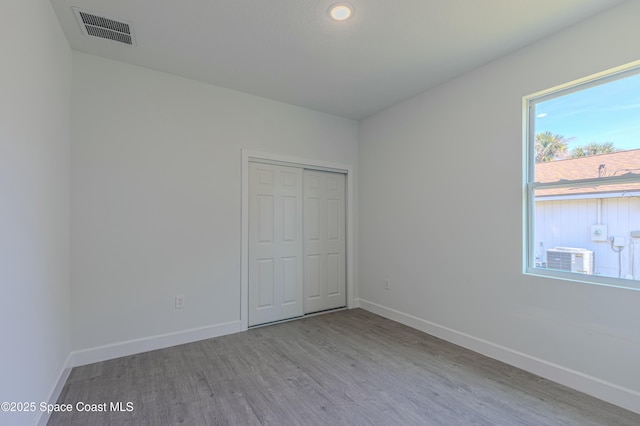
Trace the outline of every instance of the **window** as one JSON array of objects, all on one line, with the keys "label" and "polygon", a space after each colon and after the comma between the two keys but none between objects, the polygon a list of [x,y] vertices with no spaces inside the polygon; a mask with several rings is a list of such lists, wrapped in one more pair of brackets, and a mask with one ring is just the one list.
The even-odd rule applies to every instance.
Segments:
[{"label": "window", "polygon": [[524,97],[525,117],[525,238],[524,269],[525,273],[586,282],[640,289],[640,61],[632,64],[532,95]]}]

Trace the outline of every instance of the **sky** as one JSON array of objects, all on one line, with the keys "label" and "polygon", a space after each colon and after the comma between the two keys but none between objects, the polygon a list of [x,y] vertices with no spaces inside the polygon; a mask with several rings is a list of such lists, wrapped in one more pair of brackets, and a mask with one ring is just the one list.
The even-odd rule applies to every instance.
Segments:
[{"label": "sky", "polygon": [[593,87],[538,103],[535,107],[535,134],[547,131],[564,136],[567,140],[569,152],[575,147],[594,142],[601,143],[612,142],[617,149],[624,150],[640,148],[640,73],[633,76]]}]

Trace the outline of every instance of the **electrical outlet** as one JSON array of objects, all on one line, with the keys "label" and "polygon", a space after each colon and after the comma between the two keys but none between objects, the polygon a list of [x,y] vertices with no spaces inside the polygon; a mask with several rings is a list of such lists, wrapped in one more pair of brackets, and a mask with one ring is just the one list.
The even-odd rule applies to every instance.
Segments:
[{"label": "electrical outlet", "polygon": [[391,288],[390,280],[389,279],[385,279],[384,286],[384,287],[386,290],[390,290]]},{"label": "electrical outlet", "polygon": [[184,295],[176,295],[175,300],[175,309],[181,309],[185,307],[185,302]]}]

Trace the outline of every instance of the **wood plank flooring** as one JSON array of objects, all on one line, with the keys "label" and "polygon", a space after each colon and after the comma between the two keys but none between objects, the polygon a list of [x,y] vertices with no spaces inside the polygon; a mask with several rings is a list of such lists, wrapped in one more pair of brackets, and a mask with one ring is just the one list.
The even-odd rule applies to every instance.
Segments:
[{"label": "wood plank flooring", "polygon": [[[415,425],[640,425],[639,415],[462,348],[360,309],[331,313],[255,329],[236,334],[74,368],[57,403],[107,403],[107,412],[90,412],[52,413],[48,425]],[[133,412],[109,412],[110,402],[132,402]]]}]

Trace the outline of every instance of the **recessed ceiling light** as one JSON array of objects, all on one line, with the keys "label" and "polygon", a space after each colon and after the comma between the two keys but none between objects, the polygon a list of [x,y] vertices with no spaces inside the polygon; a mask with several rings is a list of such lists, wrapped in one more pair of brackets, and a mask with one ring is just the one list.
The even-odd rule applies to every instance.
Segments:
[{"label": "recessed ceiling light", "polygon": [[336,3],[330,7],[329,11],[330,15],[334,20],[339,21],[343,21],[349,19],[353,14],[353,8],[350,4],[344,3]]}]

